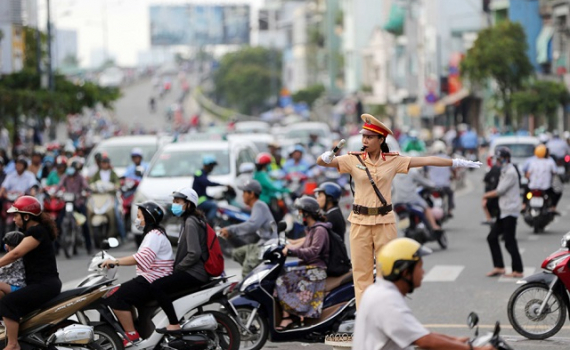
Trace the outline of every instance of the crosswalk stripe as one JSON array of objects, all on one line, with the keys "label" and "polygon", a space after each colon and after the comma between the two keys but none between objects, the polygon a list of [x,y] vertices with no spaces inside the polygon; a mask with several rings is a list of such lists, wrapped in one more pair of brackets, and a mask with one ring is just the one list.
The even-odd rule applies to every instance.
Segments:
[{"label": "crosswalk stripe", "polygon": [[461,273],[465,266],[459,265],[435,265],[424,277],[423,282],[454,282]]},{"label": "crosswalk stripe", "polygon": [[[536,269],[535,267],[524,267],[523,269],[523,273],[524,277],[527,277],[535,273]],[[498,279],[498,282],[510,282],[512,283],[517,281],[521,279],[522,278],[517,278],[503,277],[503,276]],[[509,267],[506,267],[505,270],[506,274],[510,274],[513,270]]]}]

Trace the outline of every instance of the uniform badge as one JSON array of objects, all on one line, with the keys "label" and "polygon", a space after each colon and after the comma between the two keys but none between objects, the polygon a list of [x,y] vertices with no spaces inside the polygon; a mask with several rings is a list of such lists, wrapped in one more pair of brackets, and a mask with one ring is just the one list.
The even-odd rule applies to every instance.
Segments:
[{"label": "uniform badge", "polygon": [[356,167],[362,170],[366,170],[366,167],[360,164],[357,164]]}]

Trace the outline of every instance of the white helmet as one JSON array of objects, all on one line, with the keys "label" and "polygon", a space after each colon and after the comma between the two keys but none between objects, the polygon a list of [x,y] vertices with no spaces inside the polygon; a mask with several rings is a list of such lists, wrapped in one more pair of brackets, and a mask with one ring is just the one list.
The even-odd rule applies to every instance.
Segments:
[{"label": "white helmet", "polygon": [[176,191],[173,192],[172,195],[175,198],[180,198],[189,201],[195,205],[196,207],[198,204],[198,196],[195,190],[188,186],[183,186],[185,187],[180,188]]},{"label": "white helmet", "polygon": [[436,154],[437,153],[446,153],[447,148],[445,143],[444,142],[440,140],[435,140],[431,146],[432,153]]}]

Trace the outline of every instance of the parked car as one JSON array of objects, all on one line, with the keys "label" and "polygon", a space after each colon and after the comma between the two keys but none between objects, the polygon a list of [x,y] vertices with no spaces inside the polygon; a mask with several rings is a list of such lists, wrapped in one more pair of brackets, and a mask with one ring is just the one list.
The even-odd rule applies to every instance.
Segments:
[{"label": "parked car", "polygon": [[[244,140],[234,141],[214,140],[210,141],[172,143],[162,147],[155,156],[145,176],[140,183],[134,198],[135,203],[153,199],[164,207],[166,214],[163,224],[171,241],[177,241],[180,229],[180,221],[169,213],[172,202],[171,194],[180,187],[192,185],[194,173],[202,167],[202,156],[210,155],[216,158],[218,164],[210,175],[211,180],[220,183],[234,186],[238,192],[236,181],[239,175],[240,166],[245,163],[253,163],[258,152],[253,142]],[[208,188],[208,194],[216,197],[225,190],[224,186],[216,188]],[[136,228],[133,222],[131,222],[132,233],[139,236],[142,232]],[[131,212],[131,218],[136,218],[136,212]],[[241,200],[241,192],[236,196]],[[133,207],[133,211],[137,209]]]},{"label": "parked car", "polygon": [[123,136],[113,137],[102,141],[92,150],[87,158],[82,174],[86,177],[92,176],[97,170],[94,156],[98,153],[102,154],[106,153],[111,160],[111,164],[118,176],[122,176],[125,172],[127,167],[133,163],[130,154],[132,149],[135,147],[141,148],[143,152],[143,160],[149,163],[157,150],[163,145],[172,141],[172,137],[165,137],[150,135],[137,135],[135,136]]},{"label": "parked car", "polygon": [[236,140],[234,141],[248,140],[253,142],[257,148],[259,152],[268,152],[268,145],[276,140],[273,135],[265,133],[245,133],[241,134],[228,134],[227,137],[228,140]]},{"label": "parked car", "polygon": [[267,122],[261,121],[242,121],[240,122],[236,122],[234,126],[234,132],[237,133],[269,133],[271,127]]}]

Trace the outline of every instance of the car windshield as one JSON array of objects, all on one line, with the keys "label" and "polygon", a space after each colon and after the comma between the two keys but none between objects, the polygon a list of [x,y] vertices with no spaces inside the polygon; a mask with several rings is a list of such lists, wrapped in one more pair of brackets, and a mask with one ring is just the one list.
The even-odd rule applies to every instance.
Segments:
[{"label": "car windshield", "polygon": [[297,129],[295,130],[291,130],[286,134],[286,138],[296,139],[309,140],[310,136],[310,134],[316,134],[321,138],[327,138],[326,131],[322,129]]},{"label": "car windshield", "polygon": [[130,154],[132,149],[135,147],[142,149],[143,153],[143,160],[149,163],[157,149],[157,144],[140,145],[126,144],[124,145],[116,145],[110,146],[102,145],[98,146],[95,152],[91,152],[87,166],[89,166],[94,160],[93,158],[95,153],[107,154],[111,161],[111,165],[114,167],[125,168],[133,163]]},{"label": "car windshield", "polygon": [[495,148],[502,147],[508,147],[511,153],[511,157],[516,158],[525,158],[532,157],[534,154],[535,145],[534,144],[522,143],[516,143],[512,144],[505,144],[497,145],[497,147]]},{"label": "car windshield", "polygon": [[225,150],[178,150],[174,151],[165,151],[159,155],[157,159],[152,164],[147,177],[182,177],[193,176],[197,170],[202,169],[202,158],[207,155],[212,156],[216,159],[218,164],[214,169],[210,175],[225,175],[230,173],[229,151]]}]

